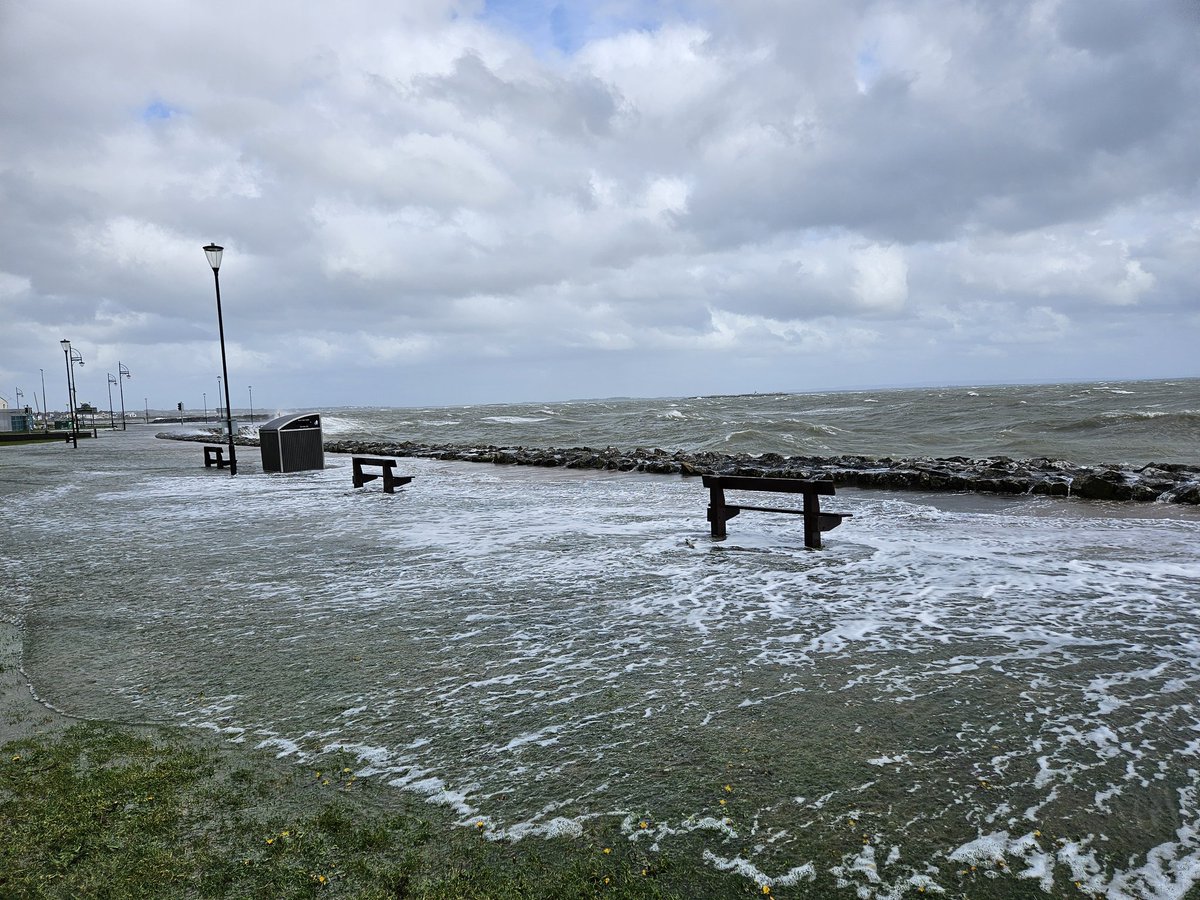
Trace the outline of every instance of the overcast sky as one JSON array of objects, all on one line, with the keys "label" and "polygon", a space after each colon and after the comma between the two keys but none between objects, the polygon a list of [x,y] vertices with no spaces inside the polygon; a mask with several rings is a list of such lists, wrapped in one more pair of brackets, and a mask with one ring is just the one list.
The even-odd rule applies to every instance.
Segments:
[{"label": "overcast sky", "polygon": [[312,4],[239,0],[0,0],[0,396],[39,393],[44,368],[50,408],[66,406],[64,337],[84,354],[78,398],[106,407],[106,373],[127,365],[129,407],[214,406],[220,364],[214,284],[201,247],[211,241],[226,246],[220,277],[234,407],[285,408],[345,405],[415,405],[892,386],[1167,377],[1200,374],[1200,4],[1193,0],[725,0],[381,0]]}]

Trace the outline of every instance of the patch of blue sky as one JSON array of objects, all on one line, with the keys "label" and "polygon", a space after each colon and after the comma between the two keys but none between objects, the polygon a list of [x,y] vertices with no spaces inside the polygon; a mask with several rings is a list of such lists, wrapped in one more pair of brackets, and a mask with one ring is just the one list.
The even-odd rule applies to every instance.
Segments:
[{"label": "patch of blue sky", "polygon": [[151,122],[169,119],[179,114],[180,110],[161,100],[156,99],[145,106],[141,111],[141,119],[146,122]]},{"label": "patch of blue sky", "polygon": [[860,48],[855,58],[856,80],[858,90],[862,93],[869,91],[879,77],[882,69],[882,65],[878,55],[878,45],[875,41]]},{"label": "patch of blue sky", "polygon": [[558,0],[486,0],[481,19],[516,34],[539,54],[555,53],[571,56],[589,42],[630,30],[656,30],[668,18],[683,18],[690,3],[686,0],[571,0],[565,3]]}]

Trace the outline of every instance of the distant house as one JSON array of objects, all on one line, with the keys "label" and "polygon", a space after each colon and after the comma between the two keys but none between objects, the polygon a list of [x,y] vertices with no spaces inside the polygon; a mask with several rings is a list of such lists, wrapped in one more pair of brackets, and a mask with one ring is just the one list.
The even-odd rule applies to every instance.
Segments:
[{"label": "distant house", "polygon": [[34,417],[28,408],[18,409],[12,409],[5,407],[0,409],[0,432],[19,432],[32,431],[34,426]]}]

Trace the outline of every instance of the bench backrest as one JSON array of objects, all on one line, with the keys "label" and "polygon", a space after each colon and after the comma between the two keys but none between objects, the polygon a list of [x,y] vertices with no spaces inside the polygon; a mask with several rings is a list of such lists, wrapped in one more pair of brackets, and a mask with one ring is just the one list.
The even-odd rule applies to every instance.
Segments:
[{"label": "bench backrest", "polygon": [[710,488],[716,487],[728,490],[749,490],[788,493],[799,493],[825,495],[834,495],[835,490],[833,481],[818,481],[788,478],[775,478],[740,476],[720,476],[706,475],[702,477],[704,486]]}]

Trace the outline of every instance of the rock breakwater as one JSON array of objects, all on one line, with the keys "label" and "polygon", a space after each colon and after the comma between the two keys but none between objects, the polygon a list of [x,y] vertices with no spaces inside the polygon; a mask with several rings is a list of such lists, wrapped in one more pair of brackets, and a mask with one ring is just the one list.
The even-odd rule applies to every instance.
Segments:
[{"label": "rock breakwater", "polygon": [[[932,458],[879,458],[851,455],[820,457],[669,451],[651,448],[545,448],[445,445],[349,440],[324,442],[327,453],[427,458],[492,464],[642,472],[691,476],[714,474],[832,480],[838,486],[940,492],[974,492],[1014,495],[1029,494],[1111,501],[1163,502],[1200,505],[1200,466],[1151,463],[1137,468],[1116,466],[1083,466],[1048,458],[1018,459],[1000,456],[977,459],[962,457]],[[158,437],[211,442],[212,436],[162,434]],[[240,436],[234,440],[238,445],[257,446],[257,439]]]}]

